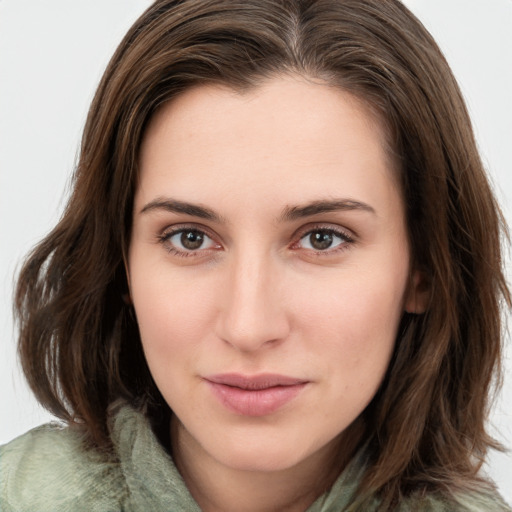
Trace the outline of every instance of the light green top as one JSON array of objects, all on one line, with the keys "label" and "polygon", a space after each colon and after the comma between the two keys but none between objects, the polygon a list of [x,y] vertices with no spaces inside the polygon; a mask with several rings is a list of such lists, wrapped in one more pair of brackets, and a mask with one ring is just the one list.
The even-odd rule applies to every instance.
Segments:
[{"label": "light green top", "polygon": [[[128,406],[122,406],[113,418],[112,435],[116,456],[109,462],[92,450],[84,450],[80,437],[76,431],[53,424],[44,425],[28,432],[0,448],[0,512],[92,512],[173,511],[200,512],[200,508],[193,499],[169,455],[155,437],[145,416]],[[354,492],[363,470],[363,457],[361,452],[343,472],[329,492],[317,499],[307,512],[336,512],[357,510],[351,505]],[[405,501],[399,508],[400,512],[411,511],[420,512],[457,511],[486,512],[511,511],[498,496],[489,494],[476,494],[458,499],[459,505],[448,505],[429,497],[419,502]]]}]

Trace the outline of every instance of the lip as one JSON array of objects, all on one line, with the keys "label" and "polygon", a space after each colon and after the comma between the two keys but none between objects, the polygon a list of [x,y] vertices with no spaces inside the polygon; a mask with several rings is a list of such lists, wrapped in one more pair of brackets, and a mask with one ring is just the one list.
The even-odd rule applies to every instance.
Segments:
[{"label": "lip", "polygon": [[230,411],[243,416],[264,416],[274,413],[291,401],[305,388],[309,381],[292,377],[276,374],[260,374],[251,376],[233,373],[209,376],[204,378],[216,398]]}]

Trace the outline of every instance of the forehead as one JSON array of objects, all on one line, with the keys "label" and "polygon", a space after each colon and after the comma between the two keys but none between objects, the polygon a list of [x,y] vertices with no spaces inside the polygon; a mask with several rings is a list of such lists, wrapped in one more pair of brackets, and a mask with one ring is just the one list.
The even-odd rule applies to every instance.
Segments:
[{"label": "forehead", "polygon": [[[266,126],[270,128],[280,122],[284,125],[298,123],[305,142],[313,141],[316,129],[332,114],[336,114],[336,108],[340,98],[351,106],[352,110],[361,115],[361,119],[371,125],[386,151],[391,149],[389,131],[383,113],[362,97],[330,84],[320,79],[312,79],[300,75],[292,74],[270,78],[253,87],[243,90],[220,84],[204,84],[194,86],[166,103],[158,109],[151,119],[144,135],[143,142],[154,135],[155,131],[169,130],[171,118],[174,125],[179,127],[182,138],[208,131],[221,135],[220,130],[224,123],[228,129],[240,128],[236,135],[240,139],[252,127]],[[340,111],[340,118],[347,114]],[[389,157],[394,158],[391,150]]]},{"label": "forehead", "polygon": [[143,140],[140,156],[141,172],[139,189],[155,192],[170,185],[192,195],[199,195],[199,189],[213,190],[217,187],[233,190],[236,182],[253,192],[260,190],[266,194],[273,185],[291,193],[295,190],[299,196],[306,189],[312,193],[324,194],[330,186],[339,183],[340,166],[352,172],[352,184],[374,181],[378,175],[392,186],[397,186],[397,167],[388,150],[387,135],[383,121],[367,104],[349,93],[321,82],[316,82],[293,76],[272,79],[244,93],[220,85],[205,85],[192,88],[163,106],[151,120]]}]

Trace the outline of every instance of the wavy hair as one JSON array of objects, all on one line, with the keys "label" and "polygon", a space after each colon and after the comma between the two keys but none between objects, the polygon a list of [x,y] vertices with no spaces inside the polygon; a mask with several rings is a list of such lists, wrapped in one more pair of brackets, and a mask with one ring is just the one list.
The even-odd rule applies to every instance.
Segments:
[{"label": "wavy hair", "polygon": [[169,418],[170,410],[156,388],[144,358],[135,317],[123,299],[127,289],[124,260],[130,238],[133,200],[138,178],[138,154],[145,128],[157,109],[193,85],[217,83],[241,90],[255,88],[265,79],[289,73],[320,79],[360,98],[385,120],[392,149],[397,156],[413,262],[426,274],[432,296],[425,315],[404,315],[388,373],[376,397],[364,412],[370,457],[361,489],[376,493],[386,507],[403,497],[419,492],[449,493],[474,486],[488,447],[499,447],[487,434],[485,425],[492,388],[499,380],[502,343],[501,307],[511,302],[502,267],[501,240],[506,228],[479,157],[465,104],[447,63],[430,34],[398,0],[160,0],[151,5],[127,33],[107,67],[90,108],[84,131],[71,196],[59,223],[28,257],[18,279],[15,308],[20,329],[19,354],[28,383],[43,406],[70,424],[83,430],[94,447],[107,450],[110,444],[107,422],[109,405],[121,398],[144,410],[156,421]]}]

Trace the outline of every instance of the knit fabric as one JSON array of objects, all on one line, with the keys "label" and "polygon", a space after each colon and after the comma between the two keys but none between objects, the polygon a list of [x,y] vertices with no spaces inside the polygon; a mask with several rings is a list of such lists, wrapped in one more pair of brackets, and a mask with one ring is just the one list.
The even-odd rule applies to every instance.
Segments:
[{"label": "knit fabric", "polygon": [[[145,416],[127,405],[119,408],[113,417],[111,428],[115,454],[108,460],[94,450],[85,448],[80,436],[75,430],[55,424],[44,425],[30,431],[0,448],[0,512],[128,512],[143,511],[202,512],[190,494],[172,459],[156,438]],[[353,501],[355,491],[364,469],[364,452],[360,452],[343,472],[330,490],[313,503],[307,512],[327,512],[356,511]],[[432,512],[465,511],[474,512],[511,511],[498,496],[489,492],[460,497],[457,504],[447,504],[437,499],[427,497],[420,500],[407,500],[399,507],[399,511]],[[378,508],[375,499],[372,506],[365,505],[365,512]]]}]

